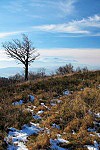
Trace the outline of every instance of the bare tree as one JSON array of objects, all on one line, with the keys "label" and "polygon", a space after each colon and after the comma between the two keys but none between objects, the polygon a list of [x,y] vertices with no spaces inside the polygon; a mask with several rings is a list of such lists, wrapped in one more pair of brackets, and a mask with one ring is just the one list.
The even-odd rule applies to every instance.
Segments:
[{"label": "bare tree", "polygon": [[35,47],[32,46],[32,42],[29,40],[28,35],[27,37],[24,33],[22,36],[22,41],[18,39],[11,40],[13,41],[11,42],[6,42],[2,44],[4,45],[2,45],[6,52],[6,53],[8,56],[17,60],[23,64],[25,68],[25,80],[28,80],[28,70],[29,66],[33,61],[34,63],[34,61],[39,55],[36,50]]},{"label": "bare tree", "polygon": [[62,74],[63,75],[67,73],[71,73],[75,70],[73,70],[73,66],[70,64],[67,65],[66,63],[66,65],[58,68],[56,72],[56,74]]}]

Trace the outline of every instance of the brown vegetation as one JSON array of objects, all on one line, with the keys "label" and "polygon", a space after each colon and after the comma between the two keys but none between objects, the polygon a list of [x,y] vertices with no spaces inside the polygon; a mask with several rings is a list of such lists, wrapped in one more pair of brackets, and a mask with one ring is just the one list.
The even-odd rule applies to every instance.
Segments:
[{"label": "brown vegetation", "polygon": [[[87,129],[91,127],[92,129],[94,126],[94,120],[99,121],[99,119],[95,117],[95,113],[100,112],[100,91],[99,87],[100,79],[100,71],[90,72],[89,71],[84,73],[75,73],[70,76],[48,77],[41,79],[33,81],[33,80],[26,82],[22,82],[18,83],[14,82],[9,84],[1,84],[0,91],[0,132],[1,130],[0,137],[0,143],[3,150],[4,144],[3,139],[7,134],[7,129],[12,126],[20,129],[22,125],[29,123],[31,121],[38,122],[32,118],[32,114],[24,110],[30,106],[33,110],[33,106],[37,106],[34,109],[34,114],[41,110],[45,113],[41,114],[42,120],[39,121],[41,127],[50,129],[50,133],[41,133],[37,136],[30,136],[27,145],[30,150],[37,149],[45,149],[49,147],[50,143],[49,139],[57,138],[57,134],[61,134],[62,138],[63,138],[69,141],[69,144],[61,144],[61,146],[66,148],[70,147],[72,149],[83,149],[83,145],[93,144],[93,140],[100,142],[98,136],[93,133],[91,133],[95,136],[90,136],[91,131],[89,133]],[[23,105],[15,106],[11,105],[14,101],[18,101],[23,98],[24,102]],[[28,95],[30,94],[35,96],[35,100],[34,103],[28,102]],[[50,103],[52,99],[61,100],[61,104],[56,102],[56,105],[52,107]],[[67,96],[62,94],[67,88],[71,93]],[[60,129],[53,128],[52,125],[54,123],[60,126]],[[48,109],[40,104],[43,103],[50,109]],[[98,126],[97,128],[98,132],[99,130]]]}]

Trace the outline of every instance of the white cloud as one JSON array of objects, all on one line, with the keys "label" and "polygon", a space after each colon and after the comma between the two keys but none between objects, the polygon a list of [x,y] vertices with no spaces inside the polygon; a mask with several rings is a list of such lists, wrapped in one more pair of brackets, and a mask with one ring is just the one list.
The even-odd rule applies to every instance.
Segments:
[{"label": "white cloud", "polygon": [[45,8],[46,9],[50,8],[49,9],[51,8],[51,11],[53,9],[57,11],[56,18],[57,16],[60,17],[64,17],[68,15],[73,14],[73,12],[77,11],[75,9],[75,3],[79,0],[52,0],[54,1],[50,0],[30,0],[30,6],[36,7],[40,7],[44,9]]},{"label": "white cloud", "polygon": [[[25,0],[15,0],[17,1],[10,0],[12,1],[8,1],[4,6],[3,4],[2,8],[11,13],[15,13],[14,14],[18,13],[23,15],[24,13],[24,17],[28,17],[36,19],[41,18],[42,18],[46,19],[48,14],[49,14],[49,18],[51,16],[54,18],[64,17],[68,15],[73,15],[75,12],[76,11],[75,6],[76,2],[80,0],[27,0],[29,1]],[[36,15],[37,10],[38,12]]]},{"label": "white cloud", "polygon": [[72,25],[82,27],[96,27],[100,28],[100,16],[98,15],[94,15],[94,16],[86,18],[81,19],[83,20],[77,20],[79,21],[75,20],[71,22],[69,22],[69,25]]},{"label": "white cloud", "polygon": [[0,33],[0,38],[4,38],[10,36],[18,34],[25,32],[26,31],[16,31],[14,32],[4,32]]},{"label": "white cloud", "polygon": [[81,63],[86,64],[95,65],[99,65],[100,63],[100,49],[90,48],[53,48],[51,49],[39,49],[40,56],[45,56],[43,57],[50,56],[56,56],[74,58],[72,59],[76,60]]},{"label": "white cloud", "polygon": [[8,3],[7,4],[3,6],[3,8],[9,11],[14,13],[24,11],[22,12],[27,12],[27,8],[25,7],[24,6],[25,0],[17,0],[15,1],[8,1]]},{"label": "white cloud", "polygon": [[72,14],[75,10],[75,3],[79,0],[62,0],[64,1],[59,1],[58,5],[60,5],[58,7],[59,9],[62,13],[62,15],[67,15]]},{"label": "white cloud", "polygon": [[[52,24],[37,26],[33,26],[33,29],[38,30],[39,30],[47,32],[61,33],[65,33],[78,34],[78,37],[80,33],[82,35],[95,36],[99,36],[98,29],[99,27],[100,29],[100,16],[98,15],[94,15],[94,16],[86,18],[84,18],[81,20],[74,20],[70,22],[61,24]],[[95,33],[93,33],[93,30],[91,29],[96,28]]]},{"label": "white cloud", "polygon": [[85,34],[89,33],[89,31],[83,30],[82,30],[78,27],[73,25],[63,24],[51,24],[49,25],[35,26],[32,28],[35,29],[44,31],[53,32],[67,33],[83,33],[81,34],[85,33]]},{"label": "white cloud", "polygon": [[[56,57],[63,57],[65,58],[66,56],[66,61],[68,57],[69,59],[78,61],[81,65],[81,63],[83,64],[98,65],[100,64],[100,49],[92,48],[52,48],[50,49],[38,49],[39,54],[40,52],[40,57],[42,57],[35,62],[40,61],[44,62],[43,61],[43,60],[41,59],[46,58],[50,56],[53,57],[51,56]],[[8,59],[7,55],[6,55],[4,50],[0,50],[0,60],[2,64],[2,61],[8,61],[6,62],[10,61],[9,62],[11,61],[12,62],[13,60],[13,63],[9,64],[13,67],[14,66],[18,66],[18,65],[14,59],[14,62],[13,59],[10,58]],[[4,66],[0,66],[1,68]],[[7,67],[6,65],[5,67]],[[9,65],[8,66],[9,68]]]}]

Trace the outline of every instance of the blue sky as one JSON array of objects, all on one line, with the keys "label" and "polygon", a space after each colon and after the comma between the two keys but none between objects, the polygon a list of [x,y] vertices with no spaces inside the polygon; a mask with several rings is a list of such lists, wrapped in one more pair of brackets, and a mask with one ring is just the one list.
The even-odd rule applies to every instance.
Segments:
[{"label": "blue sky", "polygon": [[100,0],[0,0],[0,41],[3,41],[18,37],[19,37],[22,32],[27,33],[31,38],[36,46],[36,47],[41,48],[52,48],[56,47],[71,48],[100,48]]},{"label": "blue sky", "polygon": [[[35,47],[42,53],[47,52],[44,54],[48,55],[47,54],[51,55],[51,54],[55,53],[55,48],[62,56],[62,54],[61,50],[64,49],[63,53],[67,55],[68,49],[71,50],[71,56],[73,50],[77,49],[77,55],[81,56],[80,51],[84,49],[85,56],[83,57],[86,57],[87,50],[91,51],[91,53],[93,52],[94,58],[94,62],[95,62],[95,58],[99,63],[100,53],[100,0],[0,0],[0,43],[16,38],[21,38],[21,33],[26,33],[33,42]],[[6,59],[2,52],[2,46],[1,49],[0,60],[3,56]],[[95,53],[96,51],[96,56],[94,55]],[[93,57],[92,57],[90,56],[92,60],[93,58]]]}]

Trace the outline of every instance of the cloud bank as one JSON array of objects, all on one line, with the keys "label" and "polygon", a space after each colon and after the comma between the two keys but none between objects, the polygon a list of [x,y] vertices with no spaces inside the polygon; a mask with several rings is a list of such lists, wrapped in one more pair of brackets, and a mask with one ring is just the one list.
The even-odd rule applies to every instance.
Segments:
[{"label": "cloud bank", "polygon": [[[84,18],[81,20],[74,20],[70,22],[61,24],[50,24],[38,26],[35,26],[31,27],[35,30],[38,30],[46,32],[59,33],[77,34],[76,36],[80,34],[80,35],[87,36],[99,36],[100,34],[100,32],[98,30],[100,27],[100,15],[97,15],[96,13],[96,15],[88,17],[89,18]],[[95,28],[95,32],[94,33],[93,28]]]},{"label": "cloud bank", "polygon": [[0,33],[0,38],[3,38],[8,37],[13,35],[20,34],[26,31],[15,31],[13,32],[4,32]]},{"label": "cloud bank", "polygon": [[52,56],[56,56],[60,57],[59,56],[63,57],[67,57],[75,60],[81,63],[96,65],[97,63],[99,66],[100,62],[100,49],[94,49],[84,48],[86,49],[82,48],[84,49],[80,48],[72,48],[74,49],[70,48],[56,48],[52,49],[40,49],[39,52],[41,57],[44,56],[42,57]]}]

